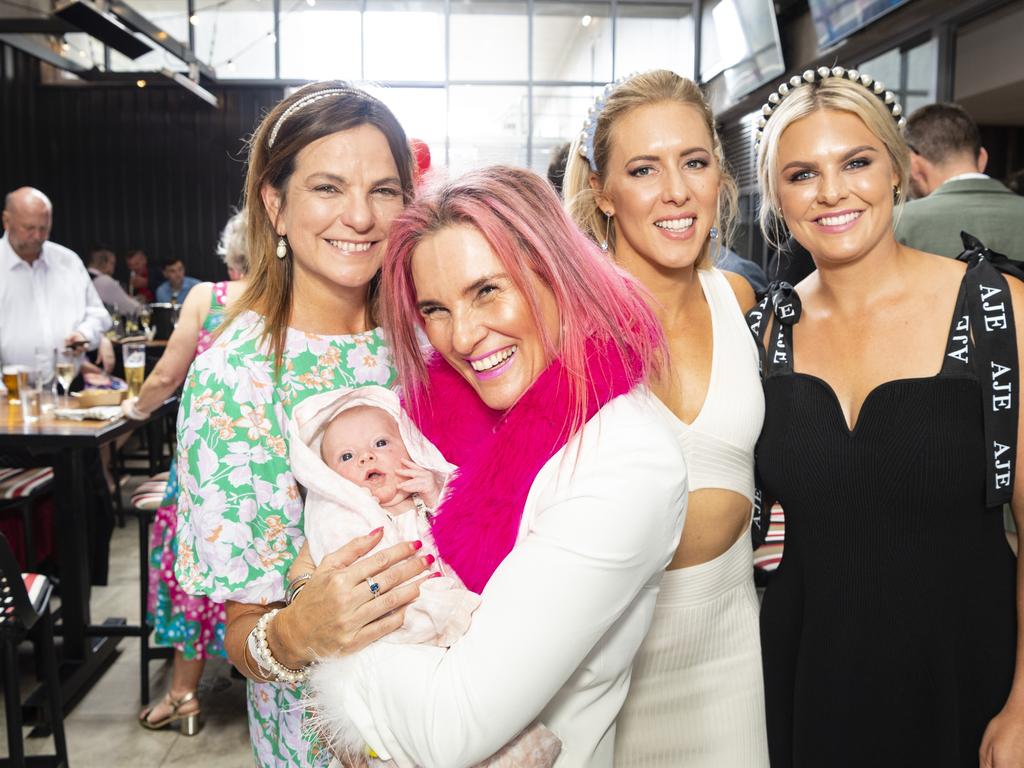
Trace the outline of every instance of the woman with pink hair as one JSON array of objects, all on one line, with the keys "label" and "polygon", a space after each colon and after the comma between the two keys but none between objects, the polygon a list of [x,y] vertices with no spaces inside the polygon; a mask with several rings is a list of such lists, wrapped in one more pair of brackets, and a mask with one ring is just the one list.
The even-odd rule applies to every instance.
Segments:
[{"label": "woman with pink hair", "polygon": [[[408,409],[424,433],[458,469],[431,524],[439,554],[483,600],[467,633],[450,648],[376,643],[352,656],[341,686],[348,714],[374,754],[404,766],[470,766],[488,757],[533,722],[541,722],[563,742],[558,765],[611,766],[616,718],[628,689],[631,663],[650,623],[661,575],[678,542],[686,507],[686,469],[680,449],[644,382],[664,364],[664,337],[640,287],[606,259],[572,224],[546,181],[528,170],[493,166],[428,192],[394,221],[382,273],[382,311]],[[419,334],[424,332],[434,350],[421,350]]]}]

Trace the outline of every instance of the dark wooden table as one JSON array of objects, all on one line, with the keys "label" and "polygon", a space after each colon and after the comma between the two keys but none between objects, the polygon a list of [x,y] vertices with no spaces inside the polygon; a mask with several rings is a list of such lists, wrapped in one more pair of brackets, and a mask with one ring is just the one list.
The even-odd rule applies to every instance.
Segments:
[{"label": "dark wooden table", "polygon": [[[109,620],[103,625],[93,625],[90,612],[91,578],[88,550],[87,522],[81,508],[86,490],[82,456],[86,450],[98,447],[147,423],[162,424],[164,417],[177,409],[178,400],[171,397],[155,410],[147,422],[131,422],[122,417],[105,422],[58,419],[49,414],[32,423],[23,423],[20,405],[10,405],[5,397],[0,397],[0,451],[6,448],[19,449],[44,458],[54,469],[55,534],[60,578],[61,606],[58,615],[58,632],[63,638],[60,673],[65,711],[69,710],[89,688],[110,660],[120,638],[113,632],[105,631],[110,624],[124,624],[124,620]],[[62,398],[59,407],[75,407],[74,400]]]}]

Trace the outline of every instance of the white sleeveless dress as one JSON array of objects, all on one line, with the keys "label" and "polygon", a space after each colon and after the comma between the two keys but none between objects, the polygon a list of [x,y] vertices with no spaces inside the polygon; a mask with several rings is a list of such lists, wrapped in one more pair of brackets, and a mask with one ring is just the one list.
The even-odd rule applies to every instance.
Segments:
[{"label": "white sleeveless dress", "polygon": [[[662,581],[651,628],[634,662],[629,694],[618,719],[614,765],[618,768],[769,768],[758,616],[759,606],[754,586],[752,551],[749,530],[724,553],[713,560],[691,567],[666,571]],[[764,397],[758,373],[757,350],[729,281],[715,268],[697,271],[711,312],[713,332],[713,354],[708,392],[702,409],[691,425],[681,422],[667,407],[661,406],[685,451],[691,492],[703,488],[722,488],[742,494],[753,502],[754,486],[753,452],[764,419]]]}]

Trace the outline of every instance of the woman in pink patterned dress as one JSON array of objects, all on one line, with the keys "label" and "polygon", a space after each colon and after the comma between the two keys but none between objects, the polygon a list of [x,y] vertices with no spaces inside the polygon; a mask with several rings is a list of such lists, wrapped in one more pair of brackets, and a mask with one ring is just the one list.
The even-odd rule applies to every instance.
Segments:
[{"label": "woman in pink patterned dress", "polygon": [[[195,694],[207,657],[224,655],[225,610],[223,605],[204,597],[195,597],[182,590],[175,576],[178,482],[173,462],[164,497],[156,513],[152,531],[149,558],[150,571],[147,621],[155,630],[154,639],[157,644],[175,648],[170,687],[163,699],[140,712],[140,724],[147,729],[158,730],[180,722],[184,734],[191,735],[198,731],[200,706]],[[248,262],[245,250],[245,226],[243,212],[231,217],[223,232],[217,251],[225,261],[231,281],[200,284],[190,291],[181,309],[178,322],[160,361],[148,377],[138,398],[124,402],[123,410],[129,418],[142,419],[182,384],[193,359],[212,344],[215,332],[223,320],[227,305],[244,291]]]}]

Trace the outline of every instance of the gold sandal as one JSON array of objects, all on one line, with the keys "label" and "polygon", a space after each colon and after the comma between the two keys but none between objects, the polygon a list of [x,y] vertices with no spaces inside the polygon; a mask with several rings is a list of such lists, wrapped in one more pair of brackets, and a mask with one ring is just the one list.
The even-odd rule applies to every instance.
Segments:
[{"label": "gold sandal", "polygon": [[148,719],[154,708],[150,707],[144,710],[139,719],[140,725],[149,730],[161,730],[176,722],[180,722],[180,733],[185,736],[192,736],[197,734],[201,728],[200,713],[199,708],[187,714],[179,714],[180,708],[190,702],[197,700],[195,691],[189,691],[177,700],[173,699],[168,691],[163,700],[170,708],[170,714],[158,721],[152,721]]}]

